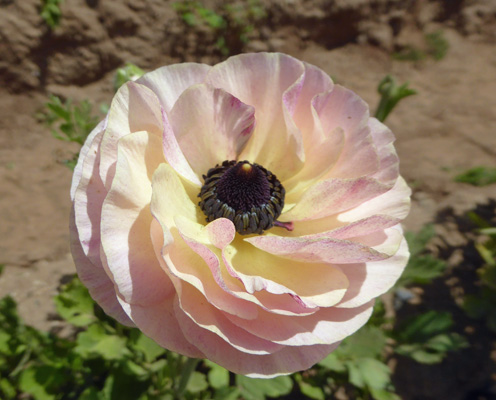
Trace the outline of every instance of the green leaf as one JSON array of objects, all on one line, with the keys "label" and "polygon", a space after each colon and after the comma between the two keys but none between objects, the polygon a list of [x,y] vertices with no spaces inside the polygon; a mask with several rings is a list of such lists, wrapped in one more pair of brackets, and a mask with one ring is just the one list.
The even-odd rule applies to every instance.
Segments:
[{"label": "green leaf", "polygon": [[484,186],[496,183],[496,168],[481,166],[467,170],[463,173],[456,176],[455,179],[456,182],[466,183],[470,184],[474,186]]},{"label": "green leaf", "polygon": [[11,341],[12,335],[3,330],[1,331],[0,332],[0,352],[1,354],[10,355],[12,354],[12,350],[10,345],[9,344],[10,339]]},{"label": "green leaf", "polygon": [[399,335],[398,336],[401,341],[412,342],[424,342],[436,334],[444,332],[451,327],[453,323],[451,315],[447,312],[438,312],[433,310],[426,313],[416,316],[405,321],[399,331]]},{"label": "green leaf", "polygon": [[236,383],[240,388],[242,396],[247,400],[264,400],[265,396],[274,397],[284,396],[292,391],[293,381],[287,376],[281,376],[270,379],[255,379],[246,377],[241,375],[236,375]]},{"label": "green leaf", "polygon": [[320,387],[316,387],[309,384],[309,383],[302,381],[298,382],[300,390],[306,397],[317,400],[325,400],[325,395],[323,391]]},{"label": "green leaf", "polygon": [[234,387],[223,387],[221,388],[216,390],[215,392],[214,399],[212,400],[238,400],[240,397],[240,391],[238,388]]},{"label": "green leaf", "polygon": [[412,256],[409,261],[403,273],[395,286],[398,287],[407,286],[413,283],[420,284],[428,284],[434,279],[442,275],[447,265],[444,261],[436,258],[429,254],[424,256]]},{"label": "green leaf", "polygon": [[213,388],[218,389],[229,386],[229,371],[210,361],[206,359],[205,364],[210,367],[210,371],[208,373],[208,380],[210,384]]},{"label": "green leaf", "polygon": [[104,400],[106,399],[103,394],[99,390],[94,387],[90,387],[90,388],[85,389],[81,395],[79,396],[78,400]]},{"label": "green leaf", "polygon": [[144,354],[146,362],[152,362],[156,360],[161,355],[165,354],[166,350],[160,346],[154,341],[148,337],[138,330],[135,330],[137,337],[134,340],[134,348]]},{"label": "green leaf", "polygon": [[63,319],[76,326],[87,326],[96,319],[94,315],[94,301],[90,296],[88,291],[82,284],[76,276],[71,282],[63,286],[61,291],[54,299],[57,311]]},{"label": "green leaf", "polygon": [[328,369],[335,372],[342,373],[346,372],[346,367],[344,363],[340,360],[335,352],[331,353],[317,364]]},{"label": "green leaf", "polygon": [[386,337],[380,328],[373,326],[365,326],[358,331],[358,332],[344,340],[340,346],[336,351],[340,358],[347,358],[351,359],[368,357],[373,358],[377,357],[381,354],[386,343]]},{"label": "green leaf", "polygon": [[0,393],[4,396],[6,400],[10,400],[15,398],[17,393],[16,389],[11,382],[5,378],[1,378],[0,381]]},{"label": "green leaf", "polygon": [[191,393],[199,393],[207,389],[208,388],[208,384],[205,375],[199,372],[195,371],[191,374],[191,375],[187,385],[186,390]]},{"label": "green leaf", "polygon": [[100,356],[107,360],[117,360],[132,354],[126,346],[126,342],[124,338],[113,335],[106,334],[104,328],[97,324],[93,324],[85,331],[78,334],[76,342],[75,352],[84,357],[96,357]]},{"label": "green leaf", "polygon": [[379,121],[383,122],[401,99],[418,93],[415,90],[408,88],[408,83],[398,86],[392,76],[388,75],[382,79],[378,86],[378,91],[381,96],[381,99],[376,111],[375,116]]},{"label": "green leaf", "polygon": [[364,380],[368,388],[382,389],[387,387],[390,383],[390,377],[391,371],[387,365],[378,360],[370,358],[365,358],[359,361],[359,368],[362,374]]},{"label": "green leaf", "polygon": [[57,389],[66,381],[66,374],[62,371],[50,366],[31,366],[22,372],[19,379],[19,387],[23,392],[30,393],[37,400],[52,400],[56,398]]},{"label": "green leaf", "polygon": [[387,390],[383,389],[370,388],[370,390],[372,397],[376,400],[401,400],[401,399],[397,394]]},{"label": "green leaf", "polygon": [[435,225],[429,224],[423,227],[418,233],[408,232],[405,233],[405,237],[408,243],[410,254],[411,256],[415,256],[419,254],[424,251],[427,244],[436,234],[434,226]]}]

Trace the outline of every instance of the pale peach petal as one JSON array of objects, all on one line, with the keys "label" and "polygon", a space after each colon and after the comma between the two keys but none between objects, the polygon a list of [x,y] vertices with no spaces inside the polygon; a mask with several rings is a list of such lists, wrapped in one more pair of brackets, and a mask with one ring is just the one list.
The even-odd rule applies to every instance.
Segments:
[{"label": "pale peach petal", "polygon": [[128,82],[119,89],[112,101],[108,115],[108,120],[105,132],[100,148],[101,163],[100,166],[100,176],[107,190],[110,190],[115,172],[115,164],[117,160],[117,146],[120,139],[130,133],[141,131],[145,131],[162,138],[163,130],[162,115],[160,103],[157,97],[151,90],[144,86],[133,82]]},{"label": "pale peach petal", "polygon": [[335,179],[333,178],[317,182],[307,189],[296,204],[287,211],[283,211],[280,219],[283,221],[297,221],[321,218],[348,210],[353,208],[388,191],[390,187],[381,183],[374,179],[366,177],[352,179]]},{"label": "pale peach petal", "polygon": [[206,64],[188,63],[182,63],[159,68],[140,77],[136,82],[149,88],[157,95],[164,110],[169,113],[172,109],[179,96],[189,87],[203,82],[208,72],[212,67]]},{"label": "pale peach petal", "polygon": [[[347,240],[341,240],[325,237],[320,237],[313,239],[294,237],[284,237],[272,235],[266,235],[252,237],[245,240],[259,249],[271,254],[293,260],[314,263],[350,263],[382,260],[390,257],[392,253],[381,252],[382,247],[377,249],[360,243]],[[384,246],[386,250],[390,250],[390,246]]]},{"label": "pale peach petal", "polygon": [[410,209],[410,202],[411,190],[408,186],[403,178],[399,176],[392,189],[360,204],[353,208],[338,215],[338,220],[344,222],[351,222],[369,217],[373,215],[388,215],[394,218],[403,219],[407,216]]},{"label": "pale peach petal", "polygon": [[199,214],[202,213],[197,206],[191,199],[187,191],[186,185],[175,172],[168,164],[163,163],[156,168],[152,178],[152,193],[150,206],[152,215],[160,222],[161,226],[170,229],[175,227],[174,217],[180,215],[187,219],[194,221],[204,220],[204,216]]},{"label": "pale peach petal", "polygon": [[151,183],[152,175],[159,164],[164,161],[161,145],[161,137],[147,132],[137,132],[128,135],[119,141],[116,171],[111,188],[106,198],[102,208],[101,240],[111,276],[124,300],[129,303],[135,303],[143,305],[157,303],[170,293],[173,289],[169,279],[160,266],[155,256],[150,236],[150,227],[152,216],[149,207],[150,200],[152,196]]},{"label": "pale peach petal", "polygon": [[78,275],[81,281],[87,288],[92,298],[101,306],[105,313],[116,319],[121,324],[132,327],[134,324],[129,318],[120,305],[117,298],[113,283],[107,275],[99,260],[97,265],[90,261],[83,251],[77,229],[75,223],[74,209],[72,208],[69,228],[71,236],[70,244],[73,257]]},{"label": "pale peach petal", "polygon": [[165,158],[169,164],[175,171],[194,185],[201,187],[201,182],[198,176],[192,169],[180,147],[176,137],[169,122],[169,118],[162,108],[162,119],[164,131],[163,132],[163,149]]},{"label": "pale peach petal", "polygon": [[263,290],[276,294],[289,294],[297,297],[306,308],[329,307],[339,302],[345,294],[348,284],[347,279],[341,271],[328,264],[320,263],[307,263],[281,258],[260,250],[246,243],[236,243],[236,246],[228,246],[224,253],[224,260],[243,283],[248,292],[252,293]]},{"label": "pale peach petal", "polygon": [[158,303],[144,306],[136,304],[130,304],[119,298],[120,303],[125,311],[131,318],[138,328],[146,335],[151,338],[161,346],[172,351],[194,358],[204,358],[205,356],[197,347],[186,339],[180,327],[173,308],[174,302],[178,296],[170,296]]},{"label": "pale peach petal", "polygon": [[252,133],[255,125],[254,108],[245,104],[224,90],[202,84],[193,86],[184,91],[178,99],[169,115],[173,131],[182,150],[194,171],[199,175],[206,174],[209,169],[226,160],[236,160]]},{"label": "pale peach petal", "polygon": [[363,326],[369,318],[372,312],[374,302],[371,301],[361,306],[354,308],[340,308],[334,307],[324,308],[320,308],[318,312],[308,316],[297,316],[299,317],[277,315],[262,311],[257,319],[250,321],[245,320],[232,316],[231,321],[251,333],[265,339],[273,342],[290,346],[305,346],[317,344],[329,344],[340,341],[353,333]]},{"label": "pale peach petal", "polygon": [[[195,287],[212,306],[246,319],[255,319],[258,313],[258,307],[251,302],[239,298],[229,288],[223,280],[220,270],[220,263],[216,254],[208,246],[208,235],[204,226],[178,216],[175,220],[177,229],[171,232],[174,241],[163,248],[162,253],[167,266],[173,275]],[[223,219],[210,222],[218,227],[225,225],[224,221],[231,221]],[[210,228],[214,230],[219,228]]]},{"label": "pale peach petal", "polygon": [[81,176],[74,195],[74,201],[75,223],[83,252],[93,264],[100,265],[100,238],[101,208],[105,197],[107,193],[99,176],[99,165],[100,155],[98,151],[101,141],[103,133],[95,135],[89,147],[81,169]]},{"label": "pale peach petal", "polygon": [[101,136],[106,128],[107,118],[105,118],[94,128],[88,136],[79,153],[78,160],[74,170],[70,192],[70,196],[72,201],[74,201],[75,192],[78,186],[82,176],[83,172],[83,166],[85,159],[94,140],[96,136]]},{"label": "pale peach petal", "polygon": [[280,350],[283,346],[257,337],[247,332],[238,326],[230,322],[230,314],[225,314],[221,311],[211,306],[204,298],[202,294],[191,285],[184,281],[174,279],[175,286],[179,297],[179,306],[197,325],[214,333],[220,337],[235,348],[245,353],[262,355],[263,354],[270,354]]},{"label": "pale peach petal", "polygon": [[296,347],[285,347],[275,353],[268,355],[258,355],[248,354],[238,350],[227,343],[219,336],[212,332],[199,326],[190,319],[182,310],[177,301],[175,309],[177,318],[186,338],[191,342],[196,344],[199,349],[204,353],[207,358],[221,365],[235,373],[242,374],[253,377],[259,377],[268,378],[280,375],[289,374],[301,370],[307,369],[322,359],[333,350],[337,347],[339,343],[335,343],[328,345],[320,345]]},{"label": "pale peach petal", "polygon": [[[320,69],[307,63],[304,63],[304,80],[302,88],[297,100],[296,106],[294,107],[293,118],[297,126],[303,134],[303,140],[306,156],[308,147],[313,145],[316,139],[320,139],[323,133],[321,129],[320,121],[315,119],[315,109],[312,104],[314,97],[322,93],[330,91],[334,85],[330,77]],[[318,126],[314,125],[318,122]]]},{"label": "pale peach petal", "polygon": [[340,265],[341,270],[347,275],[350,283],[348,290],[341,302],[336,307],[350,308],[357,307],[386,292],[390,289],[401,275],[407,263],[409,255],[408,247],[405,239],[403,239],[397,253],[391,257],[385,260],[374,262],[351,264],[344,264]]},{"label": "pale peach petal", "polygon": [[244,103],[255,107],[255,116],[257,123],[255,130],[240,158],[259,163],[283,180],[301,168],[304,155],[301,133],[292,120],[291,112],[294,108],[303,83],[304,65],[299,61],[289,56],[277,53],[257,53],[255,54],[245,54],[230,58],[224,62],[214,66],[207,75],[206,82],[215,87],[222,88],[233,95]]},{"label": "pale peach petal", "polygon": [[371,131],[371,135],[378,153],[379,159],[379,171],[372,176],[382,182],[388,184],[394,184],[399,175],[399,160],[393,144],[395,138],[391,131],[383,124],[373,117],[369,121],[368,125]]}]

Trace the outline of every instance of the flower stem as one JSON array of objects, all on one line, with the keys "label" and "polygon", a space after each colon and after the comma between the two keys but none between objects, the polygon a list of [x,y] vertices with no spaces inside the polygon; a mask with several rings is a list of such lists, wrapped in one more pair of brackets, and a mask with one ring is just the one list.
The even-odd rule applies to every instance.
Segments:
[{"label": "flower stem", "polygon": [[183,366],[181,371],[181,375],[178,387],[176,393],[176,399],[182,399],[182,396],[185,390],[190,378],[196,367],[199,361],[199,359],[192,358],[188,358],[186,362]]}]

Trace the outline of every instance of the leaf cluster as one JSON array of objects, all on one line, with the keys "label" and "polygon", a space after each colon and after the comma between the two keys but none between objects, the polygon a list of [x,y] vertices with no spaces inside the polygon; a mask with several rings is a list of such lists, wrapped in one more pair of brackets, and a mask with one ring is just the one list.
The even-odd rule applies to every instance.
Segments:
[{"label": "leaf cluster", "polygon": [[226,4],[214,10],[206,7],[202,2],[191,0],[185,0],[172,3],[174,9],[180,16],[184,23],[190,27],[205,26],[210,29],[215,33],[216,39],[215,45],[223,56],[227,56],[235,50],[245,44],[249,41],[249,35],[254,29],[256,23],[266,17],[266,12],[262,3],[258,0],[247,0],[242,3]]},{"label": "leaf cluster", "polygon": [[491,331],[496,332],[496,314],[494,311],[496,308],[496,227],[492,227],[484,220],[476,214],[473,213],[468,215],[474,222],[480,226],[479,233],[484,236],[475,245],[476,248],[484,263],[477,271],[479,279],[477,283],[479,287],[479,292],[465,296],[464,300],[463,307],[468,316],[475,319],[484,320],[487,326]]},{"label": "leaf cluster", "polygon": [[62,14],[60,7],[62,0],[43,0],[40,15],[48,26],[53,29],[60,25],[60,21]]},{"label": "leaf cluster", "polygon": [[456,182],[468,183],[474,186],[486,186],[491,184],[496,183],[496,168],[487,167],[483,166],[479,166],[470,169],[456,176],[455,179]]}]

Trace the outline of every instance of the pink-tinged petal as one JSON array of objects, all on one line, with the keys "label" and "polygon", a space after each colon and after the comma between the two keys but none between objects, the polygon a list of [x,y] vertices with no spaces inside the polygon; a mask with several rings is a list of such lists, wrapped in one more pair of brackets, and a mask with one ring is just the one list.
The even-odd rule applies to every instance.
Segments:
[{"label": "pink-tinged petal", "polygon": [[244,103],[255,107],[255,116],[257,123],[254,134],[239,158],[259,163],[279,177],[280,181],[292,175],[301,168],[304,155],[301,133],[292,119],[291,114],[294,109],[303,86],[304,72],[304,65],[299,61],[289,56],[277,53],[240,54],[212,67],[206,78],[206,82],[215,87],[222,88],[233,95]]},{"label": "pink-tinged petal", "polygon": [[346,277],[340,270],[328,264],[320,263],[305,263],[281,258],[260,250],[246,243],[240,242],[227,248],[224,254],[224,261],[229,264],[235,274],[243,283],[247,291],[251,293],[263,290],[275,294],[289,294],[297,298],[306,308],[329,307],[339,302],[345,294],[348,284]]},{"label": "pink-tinged petal", "polygon": [[200,292],[186,282],[174,279],[179,299],[179,306],[197,325],[214,333],[220,337],[236,349],[249,354],[270,354],[280,350],[283,346],[257,337],[247,332],[238,326],[229,321],[231,314],[225,314],[221,311],[213,307],[208,303]]},{"label": "pink-tinged petal", "polygon": [[136,304],[130,304],[119,298],[119,300],[123,308],[132,319],[138,328],[146,335],[152,339],[161,346],[169,350],[194,358],[204,358],[205,356],[197,347],[186,339],[179,325],[173,306],[175,300],[178,296],[170,296],[159,303],[143,306]]},{"label": "pink-tinged petal", "polygon": [[163,149],[165,158],[175,171],[194,185],[201,187],[202,184],[197,174],[192,169],[180,147],[169,121],[169,118],[164,110],[162,108],[162,118],[164,130],[163,133]]},{"label": "pink-tinged petal", "polygon": [[226,160],[236,160],[252,133],[255,125],[254,108],[245,104],[224,90],[202,84],[190,87],[179,97],[169,115],[171,125],[181,149],[192,168],[199,175],[206,174],[209,169]]},{"label": "pink-tinged petal", "polygon": [[315,97],[312,102],[320,121],[324,133],[331,132],[339,127],[344,131],[345,139],[345,143],[340,155],[339,159],[332,169],[329,177],[342,178],[355,178],[367,175],[378,170],[378,157],[370,135],[370,131],[367,125],[369,114],[369,110],[367,105],[360,97],[350,90],[339,85],[335,85],[332,90]]},{"label": "pink-tinged petal", "polygon": [[93,264],[100,265],[100,238],[101,208],[105,197],[107,193],[99,176],[99,169],[100,159],[98,151],[101,141],[103,133],[95,136],[91,142],[84,160],[79,183],[74,195],[74,202],[75,222],[78,232],[79,238],[83,252]]},{"label": "pink-tinged petal", "polygon": [[[313,239],[293,237],[283,237],[271,235],[265,235],[244,239],[259,249],[271,254],[297,261],[302,261],[312,263],[351,263],[382,260],[390,257],[393,253],[385,253],[363,244],[346,240],[341,240],[324,237]],[[388,245],[387,249],[391,249]]]},{"label": "pink-tinged petal", "polygon": [[160,103],[157,97],[151,90],[144,86],[133,82],[128,82],[119,89],[112,101],[108,115],[108,120],[107,127],[100,148],[101,163],[100,168],[100,176],[107,190],[109,190],[115,173],[115,164],[117,160],[117,149],[119,140],[130,133],[141,131],[146,131],[161,138],[164,130]]},{"label": "pink-tinged petal", "polygon": [[72,254],[78,275],[82,283],[87,287],[92,298],[101,306],[105,313],[116,319],[121,324],[132,327],[134,324],[129,318],[120,305],[117,298],[113,283],[107,275],[101,263],[93,264],[83,251],[75,223],[74,209],[71,210],[70,225],[71,242],[70,240]]},{"label": "pink-tinged petal", "polygon": [[[297,126],[303,134],[303,140],[305,148],[305,153],[308,157],[307,148],[313,145],[316,139],[320,138],[322,134],[321,130],[320,121],[315,119],[315,110],[312,104],[314,97],[319,94],[330,91],[334,85],[330,77],[320,69],[310,64],[304,63],[305,68],[303,85],[293,112],[293,118]],[[320,126],[314,126],[316,122]],[[314,159],[306,157],[310,160]]]},{"label": "pink-tinged petal", "polygon": [[263,311],[260,314],[258,318],[252,321],[248,321],[235,317],[231,317],[231,321],[251,333],[265,339],[273,342],[290,346],[305,346],[317,344],[331,344],[342,340],[356,331],[364,325],[370,317],[375,302],[371,301],[357,308],[342,308],[332,307],[319,309],[319,311],[311,315],[298,317],[276,315]]},{"label": "pink-tinged petal", "polygon": [[154,216],[163,228],[165,227],[169,230],[175,226],[174,216],[180,215],[187,219],[194,221],[204,220],[204,216],[200,214],[201,212],[188,193],[187,182],[182,181],[170,165],[164,163],[160,165],[156,169],[152,178],[152,193],[150,206],[152,215]]},{"label": "pink-tinged petal", "polygon": [[177,301],[175,309],[177,318],[186,338],[197,346],[206,356],[210,360],[224,367],[237,374],[243,374],[252,377],[259,377],[268,378],[280,375],[289,374],[301,370],[308,369],[326,356],[337,347],[340,343],[334,343],[330,345],[322,345],[295,347],[285,347],[273,354],[261,355],[248,354],[234,348],[218,335],[210,331],[199,326],[189,318],[179,306]]},{"label": "pink-tinged petal", "polygon": [[[105,130],[107,122],[107,117],[96,126],[88,136],[79,153],[78,161],[74,170],[71,187],[70,194],[71,200],[75,201],[74,200],[75,192],[80,182],[83,172],[83,167],[84,161],[96,136],[101,136]],[[98,143],[100,142],[101,138],[100,138]]]},{"label": "pink-tinged petal", "polygon": [[284,186],[286,190],[286,204],[294,204],[300,200],[302,191],[306,189],[317,180],[328,174],[339,157],[344,145],[344,132],[341,128],[337,128],[326,135],[319,136],[305,148],[305,155],[308,160],[300,171],[285,181]]},{"label": "pink-tinged petal", "polygon": [[150,226],[152,217],[149,206],[152,195],[151,182],[153,172],[164,159],[161,147],[161,137],[147,132],[138,132],[128,135],[119,141],[116,171],[111,187],[102,208],[101,240],[111,277],[125,302],[144,305],[157,303],[174,291],[170,280],[161,268],[155,255],[150,236]]},{"label": "pink-tinged petal", "polygon": [[348,290],[341,302],[336,307],[348,308],[357,307],[386,292],[393,286],[402,273],[408,261],[409,254],[408,247],[405,239],[403,239],[399,248],[395,255],[387,259],[382,261],[352,264],[340,265],[341,270],[347,275],[350,283]]},{"label": "pink-tinged petal", "polygon": [[366,177],[352,179],[335,179],[333,178],[317,182],[307,189],[296,204],[288,211],[283,211],[280,219],[283,221],[297,221],[321,218],[348,210],[353,208],[388,191],[391,186],[385,185],[374,179]]},{"label": "pink-tinged petal", "polygon": [[369,217],[377,214],[390,216],[402,220],[407,216],[410,209],[410,202],[411,190],[408,186],[403,178],[399,177],[392,188],[386,192],[363,203],[347,211],[342,213],[338,216],[338,220],[342,222],[351,222]]},{"label": "pink-tinged petal", "polygon": [[312,237],[328,237],[336,239],[348,239],[375,233],[396,225],[401,221],[397,218],[391,217],[384,215],[374,215],[374,216],[354,222],[333,230],[312,235]]},{"label": "pink-tinged petal", "polygon": [[[179,216],[175,218],[177,230],[171,232],[174,242],[163,247],[162,254],[167,267],[174,276],[196,288],[208,302],[218,309],[245,319],[255,319],[258,313],[258,307],[251,302],[241,299],[233,293],[223,279],[220,269],[220,263],[216,253],[209,248],[209,241],[205,227]],[[233,222],[223,219],[219,219],[208,224],[224,225],[224,221]]]},{"label": "pink-tinged petal", "polygon": [[368,124],[371,132],[371,136],[377,149],[379,160],[379,170],[372,176],[382,182],[388,184],[394,184],[399,175],[399,160],[393,144],[395,138],[391,131],[383,124],[374,118],[371,118]]},{"label": "pink-tinged petal", "polygon": [[182,63],[169,66],[165,66],[157,69],[144,75],[135,82],[148,87],[157,95],[164,110],[169,113],[172,109],[179,96],[189,87],[203,82],[208,72],[212,67],[206,64],[188,63]]}]

